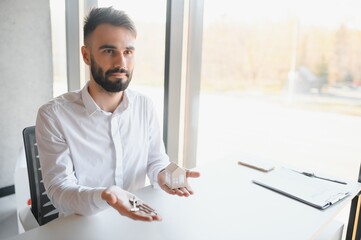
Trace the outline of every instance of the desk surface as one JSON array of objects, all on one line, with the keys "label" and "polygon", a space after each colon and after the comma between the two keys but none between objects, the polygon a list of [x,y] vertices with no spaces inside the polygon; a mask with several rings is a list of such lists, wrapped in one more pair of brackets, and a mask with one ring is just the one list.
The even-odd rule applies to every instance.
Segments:
[{"label": "desk surface", "polygon": [[325,210],[320,210],[264,188],[252,183],[252,179],[265,173],[238,165],[234,162],[224,162],[220,165],[200,168],[202,176],[198,179],[191,179],[191,184],[195,192],[193,196],[186,198],[169,195],[159,189],[148,187],[136,192],[137,196],[154,207],[163,218],[163,222],[142,222],[134,221],[120,215],[114,209],[108,209],[95,215],[88,217],[73,215],[60,219],[55,220],[45,225],[14,237],[10,239],[40,240],[45,239],[63,240],[70,239],[130,239],[228,239],[287,239],[302,240],[315,238],[332,219],[361,189],[361,184],[356,182],[349,185],[353,193],[343,201],[332,206]]}]

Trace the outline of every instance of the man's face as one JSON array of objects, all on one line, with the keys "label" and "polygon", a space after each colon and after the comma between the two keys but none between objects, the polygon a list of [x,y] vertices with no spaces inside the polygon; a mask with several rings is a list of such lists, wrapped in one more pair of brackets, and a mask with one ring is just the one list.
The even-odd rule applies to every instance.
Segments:
[{"label": "man's face", "polygon": [[[131,80],[132,76],[132,72],[130,73],[124,68],[117,67],[112,69],[107,70],[105,73],[101,66],[97,64],[95,60],[93,55],[91,53],[91,74],[95,82],[108,92],[117,92],[124,91],[128,86]],[[112,81],[111,79],[114,75],[114,79]]]},{"label": "man's face", "polygon": [[124,91],[128,86],[131,80],[134,66],[134,58],[135,46],[134,48],[135,39],[134,35],[127,29],[106,24],[102,24],[97,27],[90,37],[90,41],[88,41],[87,47],[90,56],[91,78],[107,92],[117,92]]}]

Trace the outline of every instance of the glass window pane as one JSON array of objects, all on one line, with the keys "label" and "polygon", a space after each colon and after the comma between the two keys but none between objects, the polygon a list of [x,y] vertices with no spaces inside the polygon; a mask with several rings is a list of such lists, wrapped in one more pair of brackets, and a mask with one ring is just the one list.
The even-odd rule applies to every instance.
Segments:
[{"label": "glass window pane", "polygon": [[53,96],[55,97],[67,92],[67,79],[66,48],[66,43],[65,10],[65,1],[51,0],[50,1],[51,24],[52,36],[52,42],[53,64]]},{"label": "glass window pane", "polygon": [[221,160],[225,157],[236,159],[244,155],[252,155],[296,166],[315,170],[355,180],[358,172],[361,153],[358,146],[361,139],[361,128],[359,122],[361,114],[361,17],[357,10],[361,8],[361,2],[353,0],[339,1],[334,0],[306,1],[269,1],[265,0],[245,1],[224,0],[221,5],[216,1],[204,1],[204,26],[198,149],[198,164],[211,160]]}]

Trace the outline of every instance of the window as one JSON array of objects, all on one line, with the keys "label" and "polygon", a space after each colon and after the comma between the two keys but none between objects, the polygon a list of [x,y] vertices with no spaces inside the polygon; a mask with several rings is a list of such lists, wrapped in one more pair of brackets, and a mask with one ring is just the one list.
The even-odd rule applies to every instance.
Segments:
[{"label": "window", "polygon": [[213,1],[204,1],[204,25],[199,130],[198,151],[198,162],[231,158],[236,159],[245,155],[254,155],[298,167],[311,169],[355,180],[358,173],[361,152],[358,145],[361,140],[359,118],[361,114],[361,40],[361,18],[357,11],[361,6],[360,1],[272,1],[262,0],[237,2],[230,0],[224,0],[221,5]]},{"label": "window", "polygon": [[50,0],[50,5],[51,21],[52,41],[53,66],[53,96],[55,97],[67,92],[67,74],[66,51],[66,42],[65,11],[65,1]]},{"label": "window", "polygon": [[184,178],[185,176],[184,175],[180,175],[178,180],[179,184],[184,184],[185,180]]}]

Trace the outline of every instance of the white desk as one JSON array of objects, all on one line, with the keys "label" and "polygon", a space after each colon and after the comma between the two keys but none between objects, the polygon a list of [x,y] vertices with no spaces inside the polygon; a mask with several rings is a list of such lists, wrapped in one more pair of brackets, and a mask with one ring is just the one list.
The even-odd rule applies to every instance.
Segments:
[{"label": "white desk", "polygon": [[94,216],[86,217],[74,215],[55,220],[45,225],[10,239],[42,240],[47,239],[61,240],[72,239],[125,239],[129,240],[134,239],[177,239],[222,239],[226,240],[239,239],[273,239],[277,240],[288,239],[298,240],[315,239],[337,214],[361,189],[361,184],[355,182],[352,186],[353,193],[343,201],[332,206],[326,210],[319,210],[259,186],[250,182],[254,177],[266,173],[240,166],[235,162],[225,162],[218,167],[214,166],[200,169],[202,176],[198,179],[192,179],[191,184],[196,194],[186,199],[170,195],[159,189],[146,187],[135,194],[154,207],[163,218],[163,222],[142,222],[134,221],[120,215],[111,208]]}]

